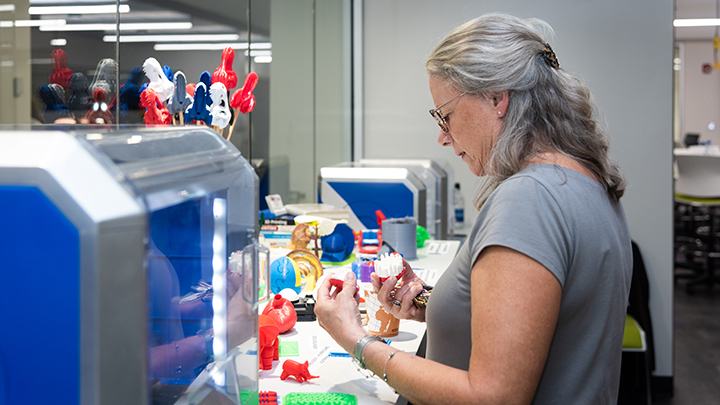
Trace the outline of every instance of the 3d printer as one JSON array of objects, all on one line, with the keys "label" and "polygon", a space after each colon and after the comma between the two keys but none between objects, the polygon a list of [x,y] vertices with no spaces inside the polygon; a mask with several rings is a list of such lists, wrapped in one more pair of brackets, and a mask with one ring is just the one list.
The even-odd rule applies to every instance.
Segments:
[{"label": "3d printer", "polygon": [[[257,244],[258,181],[255,172],[234,146],[206,127],[182,128],[63,131],[0,131],[0,270],[6,287],[0,296],[2,332],[0,336],[0,403],[126,404],[201,403],[216,395],[235,403],[258,403],[257,319],[259,251]],[[234,254],[239,259],[231,265],[228,258]]]}]

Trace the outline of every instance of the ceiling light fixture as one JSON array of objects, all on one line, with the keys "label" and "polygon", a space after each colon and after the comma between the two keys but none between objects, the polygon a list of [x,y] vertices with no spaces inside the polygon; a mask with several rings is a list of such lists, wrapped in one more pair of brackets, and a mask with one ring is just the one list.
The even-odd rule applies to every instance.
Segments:
[{"label": "ceiling light fixture", "polygon": [[[190,34],[186,35],[120,35],[120,43],[156,42],[181,42],[204,41],[234,41],[238,40],[240,36],[237,34]],[[107,35],[103,37],[103,42],[116,42],[116,35]]]},{"label": "ceiling light fixture", "polygon": [[[147,22],[145,23],[120,23],[119,25],[120,31],[145,30],[180,30],[191,29],[194,25],[190,22]],[[41,31],[116,31],[116,24],[112,23],[108,23],[106,24],[77,24],[55,25],[48,25],[39,27]]]},{"label": "ceiling light fixture", "polygon": [[67,40],[63,38],[55,38],[57,39],[52,39],[50,42],[51,46],[63,46],[67,45]]},{"label": "ceiling light fixture", "polygon": [[15,5],[13,4],[0,4],[0,12],[14,12],[15,10]]},{"label": "ceiling light fixture", "polygon": [[250,50],[246,50],[244,53],[245,56],[254,56],[252,57],[261,56],[270,56],[272,55],[272,51],[263,49],[261,50],[254,49]]},{"label": "ceiling light fixture", "polygon": [[66,25],[66,20],[62,19],[44,19],[40,20],[18,20],[14,21],[14,27],[36,27],[55,26],[60,27]]},{"label": "ceiling light fixture", "polygon": [[77,5],[69,6],[31,6],[27,9],[30,15],[40,15],[63,14],[114,14],[119,9],[119,13],[126,13],[130,12],[130,7],[126,3],[118,6],[114,5],[95,5],[81,6]]},{"label": "ceiling light fixture", "polygon": [[701,27],[720,26],[720,18],[699,18],[697,19],[676,19],[672,22],[674,27]]},{"label": "ceiling light fixture", "polygon": [[[240,42],[238,43],[196,43],[174,44],[158,44],[154,45],[154,51],[176,51],[199,50],[222,50],[228,47],[243,50],[248,49],[248,42]],[[250,43],[250,49],[271,49],[271,43],[267,42]]]}]

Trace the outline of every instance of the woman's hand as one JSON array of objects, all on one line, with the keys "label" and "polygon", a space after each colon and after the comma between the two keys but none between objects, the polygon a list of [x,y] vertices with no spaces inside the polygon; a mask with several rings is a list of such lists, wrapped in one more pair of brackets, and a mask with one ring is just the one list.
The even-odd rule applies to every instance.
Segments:
[{"label": "woman's hand", "polygon": [[423,291],[423,287],[424,281],[419,278],[413,271],[409,263],[403,259],[404,273],[400,285],[396,289],[397,279],[395,276],[389,278],[383,283],[375,273],[371,273],[371,282],[380,302],[387,312],[399,319],[408,319],[425,322],[425,309],[420,309],[415,306],[413,302],[414,298]]},{"label": "woman's hand", "polygon": [[360,297],[357,292],[357,281],[354,273],[350,271],[345,276],[342,290],[335,289],[331,294],[332,287],[328,276],[318,288],[314,311],[321,327],[327,331],[336,342],[349,352],[353,351],[355,343],[367,333],[362,326],[360,313],[358,307]]}]

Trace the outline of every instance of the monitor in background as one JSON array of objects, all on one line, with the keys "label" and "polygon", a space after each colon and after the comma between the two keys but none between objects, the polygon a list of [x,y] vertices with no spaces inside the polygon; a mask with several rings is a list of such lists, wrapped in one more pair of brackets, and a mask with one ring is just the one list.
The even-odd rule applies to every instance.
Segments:
[{"label": "monitor in background", "polygon": [[696,133],[687,133],[684,138],[684,142],[686,147],[687,147],[700,144],[699,143],[699,137],[700,135]]}]

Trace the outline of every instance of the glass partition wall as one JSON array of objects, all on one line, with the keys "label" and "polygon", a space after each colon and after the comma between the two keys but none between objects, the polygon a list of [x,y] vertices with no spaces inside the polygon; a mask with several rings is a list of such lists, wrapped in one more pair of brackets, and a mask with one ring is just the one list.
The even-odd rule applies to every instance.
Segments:
[{"label": "glass partition wall", "polygon": [[[230,140],[254,166],[260,178],[260,206],[264,209],[264,194],[280,194],[286,203],[318,202],[317,177],[320,167],[352,160],[351,67],[351,24],[352,0],[217,0],[202,2],[187,0],[128,0],[104,2],[100,0],[0,0],[0,124],[145,126],[146,122],[161,122],[163,108],[183,109],[162,99],[141,101],[141,92],[156,72],[147,59],[154,58],[166,77],[173,78],[180,70],[184,75],[193,104],[204,72],[211,77],[223,63],[235,73],[238,82],[226,94],[228,105],[237,91],[239,97],[249,71],[256,73],[258,80],[252,92],[256,104],[251,113],[231,108],[232,122],[217,130]],[[223,58],[224,49],[231,47],[235,58]]]}]

